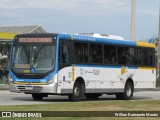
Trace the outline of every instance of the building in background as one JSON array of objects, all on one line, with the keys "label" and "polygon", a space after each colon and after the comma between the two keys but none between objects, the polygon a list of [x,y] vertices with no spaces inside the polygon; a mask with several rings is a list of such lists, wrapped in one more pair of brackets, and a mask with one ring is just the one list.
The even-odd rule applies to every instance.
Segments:
[{"label": "building in background", "polygon": [[0,27],[0,32],[12,33],[17,34],[33,33],[46,33],[46,32],[41,26],[37,25],[33,25],[31,26],[8,26]]}]

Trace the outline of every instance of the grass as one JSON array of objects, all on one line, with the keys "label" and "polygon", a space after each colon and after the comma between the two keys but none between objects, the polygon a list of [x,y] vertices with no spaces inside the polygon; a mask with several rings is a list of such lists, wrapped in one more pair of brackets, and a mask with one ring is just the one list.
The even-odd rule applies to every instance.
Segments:
[{"label": "grass", "polygon": [[5,84],[2,82],[0,82],[0,84]]},{"label": "grass", "polygon": [[0,80],[0,84],[8,84],[8,82]]},{"label": "grass", "polygon": [[7,106],[0,106],[0,111],[36,111],[127,111],[125,110],[130,111],[143,111],[147,110],[154,111],[160,111],[160,100],[145,100],[147,101],[142,100],[138,100],[120,101],[116,100],[110,101],[105,101],[99,100],[101,101],[90,101],[72,102],[56,102],[47,104],[29,105],[25,105]]},{"label": "grass", "polygon": [[[121,101],[116,100],[112,101],[110,100],[106,101],[102,101],[102,100],[100,101],[90,101],[72,102],[56,102],[47,104],[31,105],[26,105],[8,106],[0,106],[0,111],[160,111],[160,100],[139,100]],[[114,120],[136,120],[140,119],[143,120],[143,119],[146,120],[146,119],[151,120],[151,118],[137,118],[138,117],[132,118],[123,118],[125,117],[119,118],[111,117],[107,119]],[[100,117],[96,118],[92,117],[79,117],[75,119],[81,120],[85,119],[90,120],[104,120],[107,118]],[[74,117],[54,117],[55,120],[73,120],[76,118]],[[42,120],[46,119],[53,120],[53,118],[49,118],[38,118],[38,120]],[[154,120],[160,120],[157,118],[152,118]],[[29,120],[29,118],[26,118],[26,120]],[[13,120],[15,119],[14,118],[11,119]],[[17,117],[16,119],[15,120],[17,120]]]}]

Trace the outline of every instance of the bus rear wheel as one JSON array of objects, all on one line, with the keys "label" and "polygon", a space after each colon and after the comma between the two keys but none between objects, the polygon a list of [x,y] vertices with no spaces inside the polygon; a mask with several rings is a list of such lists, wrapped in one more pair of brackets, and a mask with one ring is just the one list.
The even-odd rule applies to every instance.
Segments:
[{"label": "bus rear wheel", "polygon": [[44,96],[43,95],[43,94],[34,93],[33,95],[32,93],[32,98],[37,101],[40,100],[42,100]]},{"label": "bus rear wheel", "polygon": [[134,91],[133,84],[130,82],[126,82],[125,89],[124,88],[124,93],[116,93],[116,98],[119,100],[130,100],[132,98],[133,94],[133,89]]},{"label": "bus rear wheel", "polygon": [[73,88],[73,93],[68,95],[70,101],[76,102],[80,100],[84,95],[84,84],[82,83],[76,82]]},{"label": "bus rear wheel", "polygon": [[98,99],[100,95],[96,93],[86,93],[85,96],[87,99]]}]

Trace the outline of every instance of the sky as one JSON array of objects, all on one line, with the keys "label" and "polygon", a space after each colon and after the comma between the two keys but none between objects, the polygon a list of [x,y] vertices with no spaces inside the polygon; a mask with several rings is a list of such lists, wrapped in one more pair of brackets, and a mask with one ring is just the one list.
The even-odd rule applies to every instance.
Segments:
[{"label": "sky", "polygon": [[[52,33],[69,33],[73,34],[78,33],[96,33],[114,35],[121,36],[125,39],[130,39],[130,34],[131,12],[131,0],[0,0],[0,9],[1,13],[0,20],[0,26],[16,26],[35,25],[39,25],[43,27],[47,32]],[[158,36],[159,16],[159,0],[136,0],[136,19],[135,40],[146,40]]]}]

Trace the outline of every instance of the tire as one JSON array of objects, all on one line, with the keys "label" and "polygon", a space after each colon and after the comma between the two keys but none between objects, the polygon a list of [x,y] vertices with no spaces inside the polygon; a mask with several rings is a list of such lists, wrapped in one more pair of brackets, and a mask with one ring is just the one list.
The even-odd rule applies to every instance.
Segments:
[{"label": "tire", "polygon": [[68,95],[70,101],[76,102],[80,100],[80,99],[84,97],[84,84],[82,83],[76,82],[73,88],[73,93]]},{"label": "tire", "polygon": [[38,94],[34,93],[33,95],[32,93],[32,98],[37,101],[42,100],[44,96],[42,95],[44,94]]},{"label": "tire", "polygon": [[125,86],[124,93],[118,93],[116,94],[116,98],[119,100],[130,100],[133,96],[133,92],[134,88],[132,83],[131,82],[127,82]]},{"label": "tire", "polygon": [[87,99],[98,99],[100,95],[96,93],[86,93],[85,96]]}]

